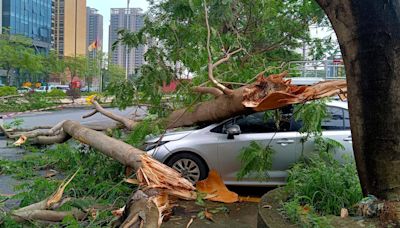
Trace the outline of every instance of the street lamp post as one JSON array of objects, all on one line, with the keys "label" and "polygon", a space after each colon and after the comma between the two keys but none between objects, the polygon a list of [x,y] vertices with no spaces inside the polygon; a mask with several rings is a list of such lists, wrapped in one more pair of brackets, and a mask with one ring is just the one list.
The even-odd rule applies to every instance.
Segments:
[{"label": "street lamp post", "polygon": [[[130,54],[128,45],[125,45],[126,53],[126,61],[125,65],[126,69],[125,74],[125,79],[128,80],[129,68],[129,54]],[[126,20],[127,27],[127,31],[130,31],[129,24],[129,18],[130,14],[129,9],[130,0],[127,0],[127,6],[126,15],[127,19]]]}]

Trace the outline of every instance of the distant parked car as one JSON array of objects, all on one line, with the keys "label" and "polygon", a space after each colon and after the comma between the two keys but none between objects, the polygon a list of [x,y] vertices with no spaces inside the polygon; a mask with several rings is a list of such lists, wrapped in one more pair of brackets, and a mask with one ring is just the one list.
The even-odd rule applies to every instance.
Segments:
[{"label": "distant parked car", "polygon": [[[287,171],[295,162],[299,161],[301,155],[308,157],[316,153],[314,139],[310,138],[303,145],[302,140],[306,136],[298,132],[302,125],[301,121],[296,121],[293,116],[293,108],[289,106],[281,109],[282,115],[279,128],[277,129],[275,119],[265,119],[265,114],[261,112],[234,117],[218,123],[200,127],[191,130],[171,132],[164,135],[161,139],[157,137],[147,140],[144,147],[149,155],[180,172],[186,178],[193,183],[207,177],[209,169],[216,169],[220,174],[227,185],[252,185],[273,186],[286,184]],[[348,154],[351,158],[353,154],[349,119],[348,106],[346,102],[338,101],[330,101],[327,105],[330,116],[322,122],[323,137],[333,139],[341,143],[345,149],[336,149],[335,159],[344,162],[342,154]],[[240,161],[238,157],[242,149],[248,146],[253,140],[265,146],[271,141],[271,147],[276,152],[273,156],[272,169],[265,174],[267,181],[260,182],[252,176],[247,176],[241,181],[237,180],[236,175],[240,168]]]},{"label": "distant parked car", "polygon": [[55,89],[58,89],[64,91],[62,92],[67,92],[69,90],[69,86],[67,85],[50,85],[48,86],[41,86],[34,91],[39,92],[50,92]]},{"label": "distant parked car", "polygon": [[55,85],[55,89],[57,89],[61,90],[66,93],[69,89],[70,91],[70,87],[67,85]]},{"label": "distant parked car", "polygon": [[24,93],[34,92],[34,90],[32,88],[23,86],[24,87],[21,87],[17,89],[18,93],[21,93],[19,94]]},{"label": "distant parked car", "polygon": [[53,89],[55,88],[52,86],[40,86],[39,88],[35,89],[35,93],[36,92],[42,93],[49,92]]}]

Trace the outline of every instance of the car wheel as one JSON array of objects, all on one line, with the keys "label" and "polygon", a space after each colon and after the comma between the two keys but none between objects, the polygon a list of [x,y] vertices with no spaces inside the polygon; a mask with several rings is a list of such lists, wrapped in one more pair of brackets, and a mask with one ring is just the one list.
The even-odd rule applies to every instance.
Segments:
[{"label": "car wheel", "polygon": [[202,160],[202,159],[195,155],[190,153],[180,153],[178,154],[174,155],[165,163],[169,166],[181,173],[183,177],[189,180],[193,184],[200,180],[202,180],[206,178],[207,177],[208,169],[206,165]]}]

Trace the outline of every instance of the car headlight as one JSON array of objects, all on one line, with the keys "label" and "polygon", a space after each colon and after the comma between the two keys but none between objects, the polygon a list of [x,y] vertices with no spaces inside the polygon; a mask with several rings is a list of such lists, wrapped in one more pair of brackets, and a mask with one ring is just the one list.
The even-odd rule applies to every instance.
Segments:
[{"label": "car headlight", "polygon": [[169,141],[160,141],[162,142],[157,141],[159,142],[149,143],[150,144],[145,144],[145,148],[144,149],[145,151],[149,151],[153,149],[162,145],[163,145]]}]

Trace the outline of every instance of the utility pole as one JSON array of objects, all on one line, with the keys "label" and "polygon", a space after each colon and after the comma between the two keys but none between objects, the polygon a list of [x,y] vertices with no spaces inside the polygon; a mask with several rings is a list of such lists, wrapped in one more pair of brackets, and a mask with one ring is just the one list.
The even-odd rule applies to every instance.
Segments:
[{"label": "utility pole", "polygon": [[[125,80],[128,80],[129,68],[129,55],[130,53],[128,45],[125,45],[126,53],[126,61],[125,65],[126,69],[125,74]],[[129,24],[130,24],[129,22],[129,18],[130,14],[129,9],[130,0],[127,0],[126,19],[127,31],[130,31]]]}]

